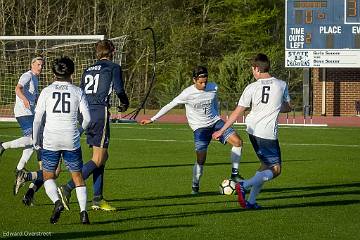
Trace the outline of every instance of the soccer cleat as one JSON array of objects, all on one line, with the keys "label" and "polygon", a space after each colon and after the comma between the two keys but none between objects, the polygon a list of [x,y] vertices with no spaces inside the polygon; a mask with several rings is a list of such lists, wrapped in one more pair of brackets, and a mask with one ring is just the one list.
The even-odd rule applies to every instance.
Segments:
[{"label": "soccer cleat", "polygon": [[93,205],[90,207],[94,210],[112,211],[116,211],[116,208],[112,207],[105,199],[101,199],[100,201],[93,201]]},{"label": "soccer cleat", "polygon": [[70,210],[70,206],[69,206],[71,194],[71,192],[67,190],[66,186],[64,185],[63,185],[59,187],[58,186],[57,191],[60,197],[61,201],[63,205],[66,210]]},{"label": "soccer cleat", "polygon": [[54,224],[59,220],[61,212],[64,210],[64,206],[61,201],[62,200],[57,200],[54,207],[53,212],[50,218],[50,223]]},{"label": "soccer cleat", "polygon": [[193,186],[192,189],[191,195],[192,193],[192,195],[196,195],[199,194],[199,187]]},{"label": "soccer cleat", "polygon": [[34,197],[34,193],[35,193],[33,189],[31,187],[26,193],[23,198],[22,201],[23,202],[25,206],[33,206]]},{"label": "soccer cleat", "polygon": [[245,192],[245,188],[243,186],[243,182],[238,182],[235,186],[237,194],[238,200],[239,203],[242,208],[246,208]]},{"label": "soccer cleat", "polygon": [[241,181],[241,180],[245,180],[244,179],[240,174],[232,174],[231,176],[231,180],[232,180],[237,183]]},{"label": "soccer cleat", "polygon": [[258,210],[262,208],[262,207],[255,202],[256,203],[252,204],[247,201],[246,202],[246,209]]},{"label": "soccer cleat", "polygon": [[24,185],[26,181],[26,177],[28,172],[24,169],[20,170],[17,170],[16,173],[16,177],[14,185],[14,195],[18,195],[17,194],[20,188]]},{"label": "soccer cleat", "polygon": [[5,150],[5,149],[2,144],[4,142],[0,142],[0,157],[2,155]]},{"label": "soccer cleat", "polygon": [[87,211],[83,211],[81,212],[80,213],[80,220],[82,224],[90,224],[90,223]]}]

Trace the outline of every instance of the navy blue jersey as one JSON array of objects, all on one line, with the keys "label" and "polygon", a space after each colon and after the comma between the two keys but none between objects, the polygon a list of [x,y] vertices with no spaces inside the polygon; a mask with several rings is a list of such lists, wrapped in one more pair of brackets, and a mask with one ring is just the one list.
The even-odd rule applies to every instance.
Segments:
[{"label": "navy blue jersey", "polygon": [[80,87],[84,90],[89,105],[98,105],[109,106],[110,95],[113,89],[114,89],[121,102],[126,105],[129,105],[128,99],[125,93],[124,86],[122,78],[122,73],[120,65],[116,64],[109,60],[103,59],[104,60],[99,60],[93,65],[87,68],[84,72],[82,76]]}]

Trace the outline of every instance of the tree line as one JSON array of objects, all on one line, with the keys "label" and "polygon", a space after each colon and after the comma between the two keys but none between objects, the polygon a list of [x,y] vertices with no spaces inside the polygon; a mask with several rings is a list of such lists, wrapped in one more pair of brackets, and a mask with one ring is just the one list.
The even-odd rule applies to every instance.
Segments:
[{"label": "tree line", "polygon": [[122,64],[124,72],[125,85],[134,108],[143,98],[150,85],[153,63],[153,45],[151,36],[141,29],[151,26],[155,32],[157,52],[156,65],[156,82],[147,103],[147,108],[157,108],[165,104],[178,94],[182,89],[191,84],[191,69],[197,65],[203,65],[209,68],[209,79],[216,82],[219,86],[219,96],[221,102],[230,104],[230,109],[234,106],[245,86],[253,81],[250,69],[249,60],[254,54],[261,52],[266,54],[271,58],[273,75],[288,82],[293,100],[301,105],[302,78],[299,70],[288,69],[284,68],[284,23],[285,1],[274,0],[168,0],[56,0],[0,0],[0,31],[2,35],[74,35],[103,34],[108,38],[127,35],[127,41],[124,48],[124,56]]}]

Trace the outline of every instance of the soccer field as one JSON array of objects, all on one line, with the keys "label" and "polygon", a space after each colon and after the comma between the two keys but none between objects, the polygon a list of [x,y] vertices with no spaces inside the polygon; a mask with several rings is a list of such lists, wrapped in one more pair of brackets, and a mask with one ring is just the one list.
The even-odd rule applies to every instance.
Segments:
[{"label": "soccer field", "polygon": [[[239,239],[243,240],[258,239],[360,239],[360,128],[309,128],[281,127],[279,135],[283,161],[283,172],[278,178],[265,184],[258,198],[258,203],[263,206],[263,210],[255,211],[244,210],[239,207],[235,196],[218,195],[218,184],[230,175],[230,147],[214,142],[210,145],[207,162],[204,169],[199,196],[190,195],[191,189],[192,167],[195,160],[192,132],[187,125],[155,124],[148,126],[141,126],[133,124],[113,124],[110,147],[110,157],[106,165],[105,178],[105,197],[119,211],[111,212],[89,211],[91,225],[85,227],[79,223],[79,213],[75,194],[73,193],[70,211],[64,211],[58,223],[53,225],[48,222],[53,206],[42,188],[37,194],[34,207],[25,207],[20,200],[28,186],[21,188],[18,196],[13,196],[12,189],[14,178],[14,170],[21,154],[21,150],[7,150],[0,159],[0,182],[1,190],[0,201],[1,237],[37,234],[47,235],[46,239]],[[244,142],[240,173],[247,178],[252,176],[259,164],[243,127],[236,127]],[[0,141],[7,141],[20,136],[20,130],[16,123],[0,123]],[[84,135],[82,139],[84,161],[89,161],[91,150],[86,146]],[[64,166],[57,183],[62,184],[70,177]],[[92,178],[87,181],[89,199],[92,199]],[[35,169],[37,165],[34,155],[26,168]]]}]

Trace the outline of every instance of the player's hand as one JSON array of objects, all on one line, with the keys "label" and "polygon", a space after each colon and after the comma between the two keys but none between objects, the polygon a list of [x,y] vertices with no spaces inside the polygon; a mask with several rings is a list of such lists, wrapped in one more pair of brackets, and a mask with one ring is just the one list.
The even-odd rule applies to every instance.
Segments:
[{"label": "player's hand", "polygon": [[141,120],[140,124],[142,125],[146,125],[151,123],[154,122],[149,119],[143,119],[145,120]]},{"label": "player's hand", "polygon": [[124,112],[128,109],[129,105],[123,104],[121,104],[117,107],[119,112]]},{"label": "player's hand", "polygon": [[30,103],[27,99],[23,101],[24,105],[27,109],[30,109]]},{"label": "player's hand", "polygon": [[217,131],[212,134],[212,138],[216,140],[220,140],[219,139],[222,135],[223,134],[220,130],[218,131]]},{"label": "player's hand", "polygon": [[33,143],[33,147],[35,151],[36,150],[37,151],[41,149],[40,145],[36,144],[38,143]]}]

